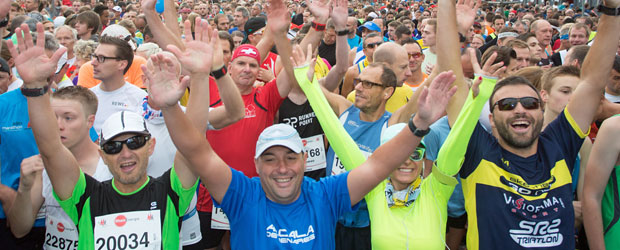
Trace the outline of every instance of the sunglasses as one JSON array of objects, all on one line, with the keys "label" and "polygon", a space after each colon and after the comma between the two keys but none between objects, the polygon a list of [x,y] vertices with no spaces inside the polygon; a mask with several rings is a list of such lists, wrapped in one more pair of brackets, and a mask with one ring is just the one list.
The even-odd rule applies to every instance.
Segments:
[{"label": "sunglasses", "polygon": [[509,111],[515,109],[517,105],[517,103],[521,103],[522,107],[526,109],[531,110],[538,109],[540,106],[540,101],[538,98],[532,97],[523,97],[521,98],[505,98],[498,101],[494,103],[494,104],[492,108],[493,110],[496,105],[500,111]]},{"label": "sunglasses", "polygon": [[376,47],[377,47],[383,43],[384,42],[377,42],[375,43],[370,43],[366,45],[367,48],[374,49]]},{"label": "sunglasses", "polygon": [[422,56],[422,53],[418,52],[414,52],[416,53],[408,53],[408,58],[411,59],[411,58],[418,59]]},{"label": "sunglasses", "polygon": [[368,89],[372,88],[373,86],[386,87],[382,84],[377,83],[370,81],[364,80],[358,79],[360,78],[355,78],[354,81],[354,85],[352,86],[357,86],[357,84],[361,83],[363,88]]},{"label": "sunglasses", "polygon": [[107,154],[118,154],[122,149],[123,144],[127,145],[127,148],[134,150],[138,149],[144,146],[149,139],[150,139],[150,135],[136,135],[138,136],[131,137],[123,141],[111,141],[107,142],[101,146],[102,150]]},{"label": "sunglasses", "polygon": [[421,161],[423,159],[425,152],[425,148],[422,148],[418,147],[415,152],[411,155],[409,156],[409,160],[414,161],[414,162]]}]

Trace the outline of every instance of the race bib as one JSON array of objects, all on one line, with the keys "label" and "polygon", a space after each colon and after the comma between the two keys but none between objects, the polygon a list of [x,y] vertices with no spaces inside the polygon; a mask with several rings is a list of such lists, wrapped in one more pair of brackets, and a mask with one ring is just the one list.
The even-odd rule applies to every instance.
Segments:
[{"label": "race bib", "polygon": [[218,207],[213,206],[212,212],[211,223],[211,227],[212,229],[225,230],[230,230],[229,220],[228,219],[226,215],[221,208],[216,208]]},{"label": "race bib", "polygon": [[99,250],[108,249],[138,249],[142,250],[151,249],[161,249],[162,240],[160,214],[160,210],[151,210],[147,211],[124,212],[95,217],[95,226],[94,231],[95,245],[95,249]]},{"label": "race bib", "polygon": [[323,139],[323,134],[318,135],[302,139],[304,147],[304,151],[308,153],[308,156],[306,164],[306,172],[312,171],[325,168],[326,164],[325,149],[325,145]]},{"label": "race bib", "polygon": [[[341,162],[338,156],[336,155],[335,154],[332,167],[332,171],[331,175],[336,175],[347,172]],[[360,150],[367,160],[372,153],[361,150]]]},{"label": "race bib", "polygon": [[78,247],[78,234],[76,228],[72,222],[60,219],[53,216],[48,216],[46,219],[46,231],[44,245],[44,249],[65,250],[76,250]]}]

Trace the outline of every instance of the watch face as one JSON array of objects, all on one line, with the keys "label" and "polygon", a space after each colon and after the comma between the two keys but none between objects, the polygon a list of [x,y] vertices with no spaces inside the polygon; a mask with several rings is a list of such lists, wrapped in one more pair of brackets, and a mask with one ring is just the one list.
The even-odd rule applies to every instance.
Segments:
[{"label": "watch face", "polygon": [[6,27],[8,25],[8,21],[9,21],[8,17],[3,18],[5,19],[0,20],[0,28]]}]

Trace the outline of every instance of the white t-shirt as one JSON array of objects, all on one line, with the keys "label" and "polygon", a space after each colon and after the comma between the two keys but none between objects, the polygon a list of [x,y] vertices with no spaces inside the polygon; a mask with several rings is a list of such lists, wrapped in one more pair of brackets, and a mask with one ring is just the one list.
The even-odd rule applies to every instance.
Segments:
[{"label": "white t-shirt", "polygon": [[[46,231],[43,249],[77,249],[76,245],[78,240],[78,233],[76,226],[70,218],[60,206],[57,200],[54,198],[52,184],[46,171],[44,169],[42,176],[42,195],[44,198],[44,202],[38,214],[45,216],[46,226]],[[105,181],[113,178],[107,166],[100,157],[96,170],[96,171],[92,177],[99,181]]]},{"label": "white t-shirt", "polygon": [[96,94],[98,101],[98,107],[95,118],[94,127],[96,132],[100,133],[101,128],[106,119],[111,115],[119,111],[130,111],[134,112],[139,109],[143,99],[147,94],[147,92],[125,81],[125,85],[118,89],[113,91],[104,91],[99,87],[102,83],[89,89]]},{"label": "white t-shirt", "polygon": [[430,49],[430,48],[423,50],[423,54],[425,55],[425,58],[421,66],[421,69],[425,74],[430,75],[431,72],[427,72],[427,66],[430,65],[435,65],[437,62],[437,56],[436,54],[431,52]]},{"label": "white t-shirt", "polygon": [[620,103],[620,96],[618,96],[612,95],[606,92],[605,93],[605,98],[611,102],[616,103]]},{"label": "white t-shirt", "polygon": [[21,87],[23,84],[23,80],[22,80],[18,78],[16,80],[11,83],[8,87],[7,92],[14,90]]}]

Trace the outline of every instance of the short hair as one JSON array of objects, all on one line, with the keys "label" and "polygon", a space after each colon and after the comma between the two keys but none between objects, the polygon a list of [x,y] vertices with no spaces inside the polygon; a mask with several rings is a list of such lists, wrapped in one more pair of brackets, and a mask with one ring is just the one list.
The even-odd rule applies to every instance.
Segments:
[{"label": "short hair", "polygon": [[580,76],[580,69],[574,66],[562,65],[564,66],[553,67],[547,70],[542,76],[541,81],[542,85],[542,89],[549,93],[554,84],[553,84],[552,80],[557,77],[562,76],[573,76],[579,78]]},{"label": "short hair", "polygon": [[496,15],[493,17],[493,21],[491,22],[495,23],[495,21],[500,19],[504,21],[507,19],[503,16],[501,15]]},{"label": "short hair", "polygon": [[104,35],[106,36],[102,36],[99,42],[102,44],[113,45],[116,49],[115,56],[120,60],[127,60],[128,63],[123,72],[124,75],[127,72],[131,65],[133,61],[134,56],[132,48],[128,42],[122,39],[116,37],[110,36]]},{"label": "short hair", "polygon": [[95,6],[93,10],[96,13],[100,16],[102,15],[105,10],[109,10],[109,9],[106,5],[100,4],[99,4]]},{"label": "short hair", "polygon": [[245,17],[249,17],[249,12],[247,8],[240,6],[235,9],[235,12],[241,12],[242,16]]},{"label": "short hair", "polygon": [[494,96],[498,90],[504,87],[509,86],[520,85],[524,85],[529,87],[536,92],[537,95],[539,100],[541,100],[541,97],[539,92],[536,88],[530,81],[523,77],[519,76],[509,76],[497,82],[493,90],[489,99],[489,104],[490,112],[493,113],[494,104],[493,101]]},{"label": "short hair", "polygon": [[530,32],[526,33],[525,33],[518,36],[517,39],[518,39],[527,43],[527,41],[530,37],[534,37],[535,39],[536,35],[534,33]]},{"label": "short hair", "polygon": [[591,32],[590,28],[586,25],[582,23],[575,23],[570,27],[568,35],[569,34],[570,36],[570,32],[571,32],[576,29],[585,29],[586,31],[586,37],[590,38],[589,37]]},{"label": "short hair", "polygon": [[392,27],[396,28],[402,25],[402,23],[398,21],[392,21],[388,23],[388,27]]},{"label": "short hair", "polygon": [[98,108],[98,99],[96,95],[90,90],[82,86],[69,86],[62,88],[58,89],[56,92],[52,93],[52,98],[66,100],[73,100],[79,102],[82,106],[86,117],[90,115],[95,115]]},{"label": "short hair", "polygon": [[363,39],[362,43],[362,47],[365,48],[366,48],[367,43],[368,45],[367,41],[369,38],[378,37],[382,37],[379,34],[379,33],[374,32],[369,34]]},{"label": "short hair", "polygon": [[516,39],[512,39],[514,40],[509,41],[504,45],[507,47],[509,47],[513,49],[515,48],[528,49],[529,51],[529,47],[526,42]]},{"label": "short hair", "polygon": [[11,25],[9,26],[10,32],[15,32],[15,29],[21,26],[21,24],[25,22],[29,17],[25,15],[20,15],[11,19]]},{"label": "short hair", "polygon": [[573,46],[569,49],[572,51],[572,59],[574,60],[576,59],[577,60],[579,65],[582,65],[588,52],[590,48],[590,46],[586,45],[576,45],[578,46]]},{"label": "short hair", "polygon": [[370,68],[381,68],[383,72],[382,73],[380,77],[381,83],[386,87],[391,87],[396,88],[397,84],[397,78],[393,70],[383,63],[375,62],[368,64],[369,69]]},{"label": "short hair", "polygon": [[220,40],[224,40],[228,41],[228,42],[230,46],[230,52],[233,53],[231,52],[235,49],[234,42],[231,35],[226,31],[218,31],[218,36]]},{"label": "short hair", "polygon": [[401,25],[396,28],[395,33],[396,38],[399,38],[403,35],[407,35],[405,36],[411,37],[411,30],[405,26],[403,25]]},{"label": "short hair", "polygon": [[143,36],[148,36],[153,37],[153,35],[149,25],[147,25],[149,24],[145,25],[144,30],[142,33],[143,33]]},{"label": "short hair", "polygon": [[139,46],[136,51],[137,52],[144,52],[146,57],[147,58],[148,58],[152,55],[161,52],[162,50],[157,44],[150,42],[146,43],[144,43]]},{"label": "short hair", "polygon": [[96,34],[98,30],[101,22],[98,14],[93,11],[86,11],[77,15],[77,19],[76,17],[77,22],[86,23],[88,28],[93,28],[93,29],[90,34]]},{"label": "short hair", "polygon": [[495,16],[495,14],[491,12],[488,12],[485,16],[485,21],[489,22],[493,22],[493,20]]},{"label": "short hair", "polygon": [[118,25],[122,26],[132,33],[131,30],[137,31],[137,28],[133,22],[134,21],[127,19],[125,19],[118,22]]},{"label": "short hair", "polygon": [[616,55],[614,59],[614,60],[613,64],[612,69],[615,70],[615,71],[620,73],[620,56],[618,55]]},{"label": "short hair", "polygon": [[539,23],[541,23],[547,20],[539,19],[537,20],[536,20],[532,22],[531,21],[530,27],[530,31],[532,32],[536,32],[538,27],[537,27]]},{"label": "short hair", "polygon": [[243,32],[236,30],[237,31],[233,31],[231,34],[231,40],[232,38],[233,37],[240,37],[245,38],[245,34],[244,36]]},{"label": "short hair", "polygon": [[74,40],[77,40],[77,30],[67,25],[63,25],[58,27],[54,30],[54,34],[56,34],[59,30],[64,29],[68,29],[72,34]]},{"label": "short hair", "polygon": [[432,18],[428,20],[426,24],[427,26],[432,24],[433,28],[434,33],[437,33],[437,19],[433,18]]},{"label": "short hair", "polygon": [[98,43],[91,40],[79,40],[74,44],[73,51],[75,56],[82,59],[89,59],[91,54],[93,54],[95,50],[98,45]]},{"label": "short hair", "polygon": [[[45,42],[44,43],[44,49],[50,51],[55,51],[59,49],[60,48],[60,44],[58,42],[55,38],[54,35],[48,32],[45,32],[44,35]],[[33,42],[35,44],[37,43],[38,35],[38,33],[34,32],[32,32]]]},{"label": "short hair", "polygon": [[532,83],[532,84],[536,89],[540,90],[541,88],[541,79],[544,72],[544,71],[541,67],[535,66],[531,66],[520,69],[512,74],[514,76],[519,76],[523,77]]},{"label": "short hair", "polygon": [[7,44],[7,40],[1,40],[1,46],[2,46],[0,50],[0,57],[6,61],[7,61],[8,64],[8,61],[12,59],[12,56],[8,48]]},{"label": "short hair", "polygon": [[[506,26],[499,29],[497,33],[500,34],[505,32],[509,32],[516,33],[516,29],[515,29],[512,27],[506,27]],[[497,39],[502,41],[502,42],[508,37],[501,37],[503,38],[499,38]]]},{"label": "short hair", "polygon": [[224,17],[228,19],[228,18],[225,14],[219,13],[214,17],[214,21],[216,25],[219,24],[219,19],[222,17]]},{"label": "short hair", "polygon": [[482,59],[480,65],[484,65],[494,52],[498,53],[497,54],[496,58],[493,63],[493,64],[501,62],[503,62],[503,66],[507,66],[510,64],[511,58],[516,58],[516,52],[511,48],[504,46],[490,46],[485,52],[482,56]]}]

